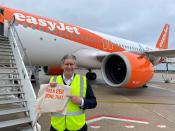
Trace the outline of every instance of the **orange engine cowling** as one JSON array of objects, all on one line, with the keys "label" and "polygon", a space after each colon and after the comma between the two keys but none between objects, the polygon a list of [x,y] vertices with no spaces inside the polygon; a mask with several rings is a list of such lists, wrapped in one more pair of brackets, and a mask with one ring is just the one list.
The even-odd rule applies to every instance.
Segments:
[{"label": "orange engine cowling", "polygon": [[45,73],[45,74],[50,75],[61,75],[63,72],[63,70],[61,66],[51,66],[47,67],[49,66],[44,66],[43,69]]},{"label": "orange engine cowling", "polygon": [[153,76],[154,72],[154,69],[152,64],[146,57],[134,54],[127,52],[121,52],[119,53],[113,53],[107,56],[103,59],[102,66],[102,73],[103,77],[107,84],[113,87],[118,87],[133,88],[137,88],[141,87],[147,83]]}]

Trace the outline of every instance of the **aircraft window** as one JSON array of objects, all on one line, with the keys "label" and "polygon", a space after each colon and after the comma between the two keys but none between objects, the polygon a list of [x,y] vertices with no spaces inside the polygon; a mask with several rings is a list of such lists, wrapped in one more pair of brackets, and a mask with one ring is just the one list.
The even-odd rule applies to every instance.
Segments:
[{"label": "aircraft window", "polygon": [[69,36],[68,32],[65,32],[65,36],[68,37],[69,37]]},{"label": "aircraft window", "polygon": [[40,40],[43,40],[42,36],[41,38],[40,36]]},{"label": "aircraft window", "polygon": [[25,22],[23,25],[24,28],[27,28],[27,24]]},{"label": "aircraft window", "polygon": [[69,35],[71,36],[69,37],[74,38],[74,35],[72,34]]},{"label": "aircraft window", "polygon": [[47,28],[47,32],[51,32],[49,28]]},{"label": "aircraft window", "polygon": [[85,40],[88,42],[88,38],[89,39],[87,36]]},{"label": "aircraft window", "polygon": [[98,41],[94,38],[93,41],[95,43]]},{"label": "aircraft window", "polygon": [[86,37],[85,36],[81,36],[81,40],[84,41],[86,40]]},{"label": "aircraft window", "polygon": [[91,39],[90,37],[90,42],[93,43],[94,42],[92,37]]},{"label": "aircraft window", "polygon": [[56,38],[53,40],[56,41]]},{"label": "aircraft window", "polygon": [[56,30],[55,30],[51,32],[54,34],[56,34]]},{"label": "aircraft window", "polygon": [[50,32],[50,29],[48,28],[47,27],[46,32]]},{"label": "aircraft window", "polygon": [[80,39],[79,35],[76,35],[76,39]]},{"label": "aircraft window", "polygon": [[34,29],[35,31],[36,27],[35,25],[34,25],[32,25],[32,29]]},{"label": "aircraft window", "polygon": [[83,35],[82,37],[81,35],[80,38],[83,42],[84,38]]},{"label": "aircraft window", "polygon": [[43,31],[43,28],[41,27],[38,29],[41,31]]},{"label": "aircraft window", "polygon": [[60,31],[59,30],[59,35],[62,36],[64,35],[64,32]]}]

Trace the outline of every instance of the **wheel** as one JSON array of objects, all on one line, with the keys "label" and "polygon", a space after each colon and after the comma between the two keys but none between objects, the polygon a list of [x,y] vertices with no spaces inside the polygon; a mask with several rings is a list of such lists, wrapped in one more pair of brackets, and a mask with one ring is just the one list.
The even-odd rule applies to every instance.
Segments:
[{"label": "wheel", "polygon": [[96,74],[97,73],[91,73],[91,80],[96,80],[96,76],[97,78]]},{"label": "wheel", "polygon": [[90,80],[95,80],[97,76],[96,77],[96,73],[92,72],[88,72],[86,75],[87,79]]}]

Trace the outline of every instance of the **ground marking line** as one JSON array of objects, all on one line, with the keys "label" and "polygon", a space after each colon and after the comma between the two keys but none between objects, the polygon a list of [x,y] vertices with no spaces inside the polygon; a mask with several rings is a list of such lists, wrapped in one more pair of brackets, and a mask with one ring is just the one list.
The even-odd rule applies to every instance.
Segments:
[{"label": "ground marking line", "polygon": [[142,124],[150,124],[148,123],[150,122],[146,121],[132,120],[128,118],[129,119],[125,118],[123,118],[117,117],[119,118],[115,117],[101,116],[99,117],[97,117],[86,121],[87,124],[98,121],[105,119],[108,120],[113,120],[126,122],[130,122]]}]

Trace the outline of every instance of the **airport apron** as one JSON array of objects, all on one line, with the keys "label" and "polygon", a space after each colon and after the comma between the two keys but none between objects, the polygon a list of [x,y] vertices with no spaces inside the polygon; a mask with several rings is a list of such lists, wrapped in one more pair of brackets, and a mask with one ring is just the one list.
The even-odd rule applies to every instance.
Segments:
[{"label": "airport apron", "polygon": [[[71,131],[78,130],[82,128],[85,124],[85,121],[86,117],[84,111],[85,110],[80,109],[80,106],[76,104],[74,104],[70,101],[69,100],[68,105],[66,115],[61,115],[57,113],[52,113],[51,119],[51,123],[52,127],[59,131],[65,131],[63,130],[67,129]],[[77,74],[76,74],[70,86],[71,86],[72,90],[72,95],[75,96],[85,97],[86,93],[87,83],[86,77],[85,76],[81,76]],[[64,84],[63,80],[60,74],[59,76],[55,77],[51,77],[50,82],[54,82],[54,81],[58,83],[59,84]]]}]

